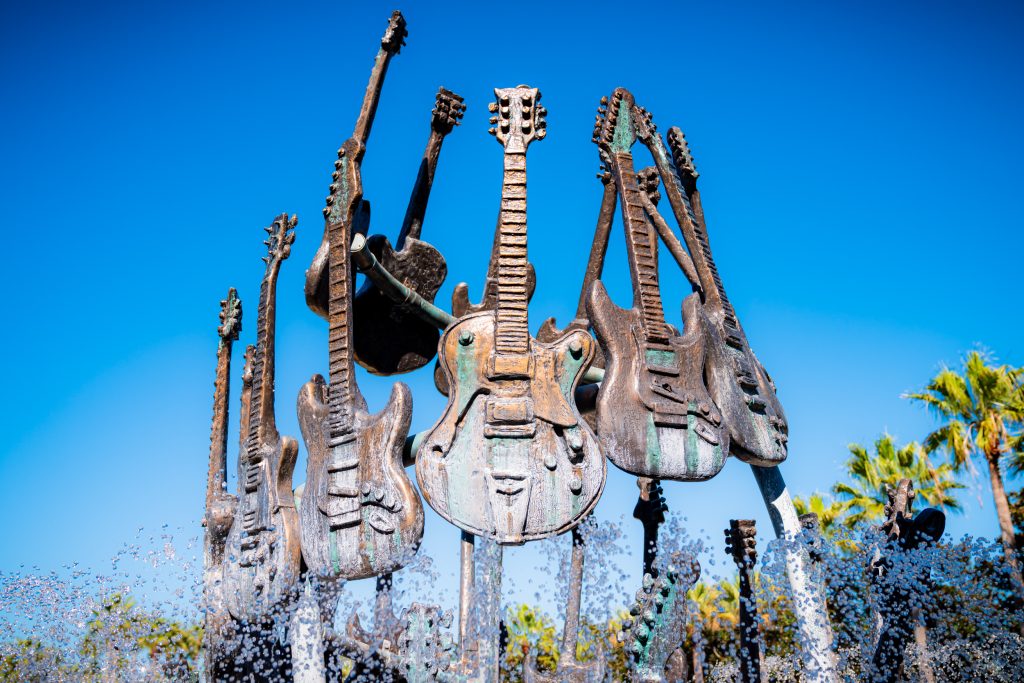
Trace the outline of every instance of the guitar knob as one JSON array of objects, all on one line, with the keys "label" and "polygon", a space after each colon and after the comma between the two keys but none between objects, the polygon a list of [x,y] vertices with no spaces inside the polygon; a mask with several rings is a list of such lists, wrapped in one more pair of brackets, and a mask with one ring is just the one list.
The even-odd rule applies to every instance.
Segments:
[{"label": "guitar knob", "polygon": [[471,345],[474,339],[474,334],[469,331],[463,331],[460,335],[458,339],[460,345],[465,346]]},{"label": "guitar knob", "polygon": [[583,486],[582,480],[578,476],[574,476],[569,483],[569,487],[572,492],[577,495],[581,493]]},{"label": "guitar knob", "polygon": [[552,471],[556,469],[557,465],[557,461],[553,454],[549,453],[544,456],[543,461],[546,468]]},{"label": "guitar knob", "polygon": [[578,359],[582,356],[583,348],[582,344],[576,338],[570,342],[569,347],[568,347],[571,355],[574,359]]}]

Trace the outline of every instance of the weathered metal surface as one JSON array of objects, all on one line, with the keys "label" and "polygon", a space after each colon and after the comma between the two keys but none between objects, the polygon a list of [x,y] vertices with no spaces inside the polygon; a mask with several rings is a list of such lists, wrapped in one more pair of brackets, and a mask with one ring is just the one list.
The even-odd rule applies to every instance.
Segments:
[{"label": "weathered metal surface", "polygon": [[[317,374],[301,389],[298,400],[298,416],[308,454],[306,482],[300,514],[302,555],[308,569],[318,575],[354,580],[391,572],[405,565],[417,548],[423,533],[423,513],[421,501],[403,467],[402,453],[411,420],[412,400],[410,389],[403,383],[394,384],[387,406],[377,414],[370,414],[355,380],[352,341],[352,306],[354,277],[350,255],[352,228],[363,202],[360,163],[376,98],[370,95],[380,89],[373,77],[355,133],[340,148],[325,212],[327,251],[330,386]],[[391,49],[396,51],[405,27],[402,21],[397,28],[389,27]],[[390,55],[387,34],[377,64]]]},{"label": "weathered metal surface", "polygon": [[657,208],[661,195],[658,189],[661,180],[656,167],[646,167],[637,172],[637,178],[641,191],[640,198],[649,219],[653,224],[659,235],[683,273],[695,291],[700,291],[699,279],[691,258],[686,252],[682,244],[669,227]]},{"label": "weathered metal surface", "polygon": [[730,526],[725,531],[726,552],[730,555],[737,568],[739,580],[739,644],[740,678],[741,683],[761,683],[762,657],[758,627],[757,607],[753,592],[752,576],[756,560],[756,524],[754,520],[730,520]]},{"label": "weathered metal surface", "polygon": [[375,284],[376,290],[392,300],[436,330],[442,330],[455,321],[455,317],[440,309],[401,282],[380,263],[369,248],[367,241],[363,235],[356,234],[353,238],[351,246],[351,256],[356,268]]},{"label": "weathered metal surface", "polygon": [[643,573],[657,577],[658,572],[655,565],[658,549],[658,538],[660,525],[665,522],[665,514],[668,509],[660,483],[657,479],[638,477],[637,482],[640,493],[633,511],[633,517],[640,521],[644,530],[643,563]]},{"label": "weathered metal surface", "polygon": [[[712,254],[696,181],[698,176],[682,130],[670,128],[668,136],[672,157],[651,123],[640,138],[652,153],[672,209],[694,264],[700,287],[700,304],[697,308],[698,323],[705,329],[706,365],[707,384],[712,397],[722,412],[729,432],[731,453],[745,462],[766,467],[782,462],[787,455],[788,426],[773,383],[753,353],[733,307],[726,294]],[[639,109],[637,118],[650,122],[649,113]]]},{"label": "weathered metal surface", "polygon": [[441,516],[466,531],[505,543],[516,544],[560,533],[577,525],[596,503],[604,487],[605,465],[595,436],[574,405],[573,394],[595,351],[591,336],[577,329],[554,343],[543,344],[531,338],[528,327],[528,280],[526,203],[526,150],[531,141],[545,137],[544,113],[538,90],[524,86],[496,90],[492,132],[504,147],[504,172],[497,258],[497,309],[465,315],[443,333],[439,349],[440,363],[451,391],[447,408],[417,452],[417,479],[426,500]]},{"label": "weathered metal surface", "polygon": [[650,683],[666,681],[666,666],[678,648],[683,638],[687,608],[686,593],[700,576],[700,564],[692,557],[675,553],[665,571],[657,579],[648,574],[644,575],[641,589],[637,591],[634,602],[629,609],[630,617],[623,621],[623,630],[617,635],[625,648],[630,681],[634,683]]},{"label": "weathered metal surface", "polygon": [[[370,132],[382,91],[384,80],[391,58],[399,52],[408,34],[404,17],[397,9],[391,15],[375,60],[359,114],[351,138],[354,142],[352,151],[356,152],[349,163],[360,164]],[[324,234],[310,266],[306,271],[305,291],[306,303],[316,314],[325,319],[329,319],[329,284],[328,279],[329,243],[328,226],[325,226]]]},{"label": "weathered metal surface", "polygon": [[594,656],[588,661],[582,662],[577,659],[577,647],[585,552],[585,543],[578,527],[572,530],[572,551],[570,561],[570,581],[567,607],[559,658],[555,671],[548,673],[537,670],[535,652],[531,651],[530,655],[524,660],[522,671],[524,683],[556,683],[562,681],[573,683],[586,683],[603,681],[605,672],[605,658],[601,638],[596,639]]},{"label": "weathered metal surface", "polygon": [[230,288],[226,297],[221,303],[217,359],[204,520],[204,583],[203,598],[205,607],[204,632],[204,645],[211,671],[217,671],[225,656],[225,630],[229,619],[224,599],[222,569],[225,541],[237,507],[237,498],[226,491],[227,473],[227,446],[230,385],[230,368],[233,342],[238,339],[242,321],[242,304],[234,288]]},{"label": "weathered metal surface", "polygon": [[290,255],[297,219],[281,213],[266,230],[268,235],[265,273],[261,284],[254,356],[250,367],[251,383],[247,388],[249,394],[243,444],[240,450],[239,467],[238,503],[226,543],[225,560],[222,565],[225,598],[228,611],[237,621],[248,622],[259,618],[292,598],[292,590],[298,577],[301,560],[296,512],[292,492],[292,477],[298,451],[297,441],[292,437],[280,435],[276,428],[274,395],[275,371],[276,289],[281,265]]},{"label": "weathered metal surface", "polygon": [[[432,114],[430,134],[395,249],[384,235],[373,235],[367,240],[368,248],[387,271],[406,287],[415,292],[428,302],[432,302],[447,274],[447,266],[442,255],[435,247],[420,239],[422,225],[443,141],[459,122],[465,109],[462,96],[440,87]],[[379,289],[373,280],[368,280],[355,296],[353,308],[354,328],[354,348],[356,361],[371,372],[380,375],[406,373],[424,366],[436,356],[439,333],[435,327],[418,316],[416,310],[395,301]]]},{"label": "weathered metal surface", "polygon": [[635,475],[686,481],[706,480],[719,473],[728,452],[729,437],[721,415],[703,382],[705,334],[701,324],[699,299],[695,294],[685,298],[682,308],[685,331],[681,336],[666,323],[660,295],[656,236],[645,212],[630,150],[636,139],[632,94],[618,87],[610,99],[604,97],[593,135],[620,194],[634,296],[633,308],[624,310],[613,303],[599,280],[591,287],[587,304],[588,314],[606,359],[606,373],[597,398],[597,428],[607,457],[620,468]]}]

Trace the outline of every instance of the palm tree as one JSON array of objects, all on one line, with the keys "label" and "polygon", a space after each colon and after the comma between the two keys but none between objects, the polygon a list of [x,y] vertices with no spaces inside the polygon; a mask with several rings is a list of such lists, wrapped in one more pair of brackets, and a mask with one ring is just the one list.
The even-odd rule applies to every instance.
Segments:
[{"label": "palm tree", "polygon": [[845,462],[850,481],[833,485],[833,492],[842,499],[846,514],[842,522],[850,528],[863,521],[879,522],[884,520],[889,488],[895,488],[901,479],[910,479],[917,494],[930,505],[954,511],[961,509],[954,492],[965,487],[954,480],[954,467],[947,462],[933,468],[924,449],[916,441],[898,448],[891,435],[885,434],[874,443],[875,452],[872,456],[864,446],[855,443],[849,446],[851,457]]},{"label": "palm tree", "polygon": [[1024,582],[1015,552],[1013,527],[1007,495],[1003,483],[1002,461],[1018,450],[1021,443],[1021,428],[1024,423],[1024,368],[1014,368],[1007,365],[989,365],[979,352],[973,351],[967,357],[962,374],[946,368],[933,378],[922,392],[905,395],[909,399],[921,402],[935,413],[944,424],[927,436],[924,445],[926,451],[945,450],[957,471],[967,467],[972,455],[981,456],[988,466],[994,502],[1001,533],[1001,539],[1014,588],[1019,600],[1024,602]]},{"label": "palm tree", "polygon": [[793,503],[798,515],[813,513],[818,517],[819,530],[823,537],[830,539],[834,537],[840,526],[849,507],[848,503],[832,499],[825,494],[814,492],[806,500],[799,496],[793,497]]}]

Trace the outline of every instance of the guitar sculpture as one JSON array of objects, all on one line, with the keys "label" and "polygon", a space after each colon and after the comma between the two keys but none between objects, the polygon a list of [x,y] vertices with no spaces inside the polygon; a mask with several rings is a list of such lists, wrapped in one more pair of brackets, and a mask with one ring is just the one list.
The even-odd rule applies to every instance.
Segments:
[{"label": "guitar sculpture", "polygon": [[232,346],[241,331],[242,305],[234,288],[230,288],[226,298],[221,302],[217,364],[204,521],[204,599],[206,610],[204,638],[207,648],[219,649],[227,619],[220,568],[223,561],[226,538],[237,507],[237,498],[225,490],[227,479],[226,459],[228,428],[228,408]]},{"label": "guitar sculpture", "polygon": [[[435,247],[419,239],[435,172],[444,138],[458,125],[465,109],[462,97],[444,88],[439,89],[432,114],[430,135],[395,249],[384,235],[373,235],[367,239],[368,248],[389,273],[431,303],[448,273],[444,258]],[[355,296],[353,309],[354,327],[354,349],[356,361],[372,373],[386,375],[410,372],[423,366],[435,356],[440,334],[436,327],[423,320],[406,306],[395,302],[368,279]]]},{"label": "guitar sculpture", "polygon": [[[299,391],[298,416],[308,454],[306,485],[300,510],[302,556],[310,572],[350,580],[390,573],[407,563],[417,548],[423,532],[423,507],[402,465],[402,451],[411,421],[412,399],[410,388],[401,382],[394,385],[386,408],[371,416],[354,378],[352,311],[354,279],[349,250],[353,224],[363,204],[360,166],[374,104],[364,106],[354,133],[340,148],[325,212],[328,255],[329,385],[317,374]],[[375,88],[372,80],[367,96],[375,101]]]},{"label": "guitar sculpture", "polygon": [[610,99],[603,98],[594,132],[604,161],[621,196],[622,213],[634,293],[633,309],[620,309],[610,299],[601,281],[595,282],[589,293],[587,311],[606,359],[606,373],[597,398],[597,431],[601,436],[609,459],[621,469],[639,476],[686,481],[706,480],[719,472],[728,452],[728,436],[720,413],[703,383],[704,334],[699,324],[699,299],[692,295],[684,299],[682,309],[685,333],[680,336],[665,320],[659,288],[656,237],[645,212],[630,150],[636,139],[632,94],[618,87]]},{"label": "guitar sculpture", "polygon": [[439,347],[439,360],[447,385],[452,388],[446,410],[420,446],[416,460],[417,479],[425,499],[445,519],[468,532],[494,539],[501,544],[517,544],[563,532],[577,525],[595,505],[604,487],[606,467],[593,432],[582,420],[573,402],[573,393],[594,355],[594,339],[578,329],[547,345],[531,338],[528,327],[528,282],[526,200],[526,153],[529,143],[545,136],[544,108],[539,105],[539,91],[523,86],[494,90],[498,101],[490,105],[496,127],[490,131],[504,147],[504,171],[496,268],[497,310],[465,314],[443,333]]},{"label": "guitar sculpture", "polygon": [[672,161],[660,137],[651,127],[650,134],[642,138],[652,153],[672,209],[696,269],[701,293],[698,317],[705,332],[707,386],[714,401],[723,413],[730,437],[731,453],[743,461],[760,466],[775,466],[787,457],[788,425],[771,380],[754,354],[725,291],[711,252],[705,221],[696,184],[698,174],[682,131],[674,127],[669,130],[668,138]]},{"label": "guitar sculpture", "polygon": [[[355,148],[357,158],[354,163],[360,164],[380,98],[384,80],[391,58],[399,52],[408,34],[404,17],[397,10],[392,13],[376,57],[362,105],[352,137],[358,143]],[[322,318],[329,319],[328,250],[328,232],[326,226],[323,238],[306,273],[305,294],[307,306]],[[357,208],[359,230],[365,231],[365,224],[368,220],[369,208],[367,204]],[[350,233],[355,226],[350,224]]]},{"label": "guitar sculpture", "polygon": [[739,579],[739,643],[740,675],[738,680],[742,683],[761,683],[761,655],[758,631],[758,613],[753,591],[752,575],[756,562],[756,525],[754,520],[730,520],[730,527],[725,530],[726,551],[736,565]]},{"label": "guitar sculpture", "polygon": [[261,285],[255,351],[250,368],[252,379],[248,391],[248,423],[245,427],[245,439],[240,450],[238,507],[227,540],[228,559],[223,566],[226,601],[229,613],[238,621],[250,621],[286,599],[299,573],[300,555],[296,513],[292,491],[292,476],[298,452],[296,439],[278,434],[274,412],[276,287],[281,264],[290,254],[297,219],[282,213],[268,229],[266,269]]}]

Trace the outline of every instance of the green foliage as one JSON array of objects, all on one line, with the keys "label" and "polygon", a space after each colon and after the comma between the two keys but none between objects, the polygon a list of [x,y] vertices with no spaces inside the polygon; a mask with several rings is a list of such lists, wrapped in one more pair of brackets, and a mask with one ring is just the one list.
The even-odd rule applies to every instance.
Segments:
[{"label": "green foliage", "polygon": [[520,681],[522,665],[531,651],[535,652],[538,669],[553,670],[557,664],[558,652],[555,627],[550,619],[536,608],[521,603],[518,607],[509,609],[506,618],[507,640],[505,654],[504,668],[511,677],[510,681]]},{"label": "green foliage", "polygon": [[798,515],[813,513],[817,515],[821,534],[827,539],[833,539],[843,522],[843,518],[849,507],[848,503],[832,499],[816,491],[808,499],[798,496],[793,498],[793,503]]}]

